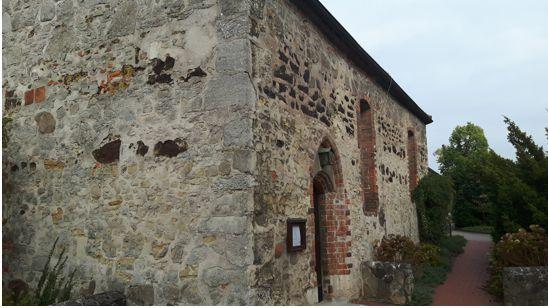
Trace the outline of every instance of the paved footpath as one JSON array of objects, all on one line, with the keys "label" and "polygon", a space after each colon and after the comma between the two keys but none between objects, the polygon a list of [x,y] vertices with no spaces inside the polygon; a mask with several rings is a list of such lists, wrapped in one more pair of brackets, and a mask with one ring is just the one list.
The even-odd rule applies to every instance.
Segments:
[{"label": "paved footpath", "polygon": [[492,243],[490,235],[465,232],[455,231],[452,234],[464,236],[468,241],[463,253],[455,259],[452,270],[449,274],[446,282],[436,289],[433,305],[501,305],[492,296],[483,289],[489,278],[488,268],[489,262],[489,254]]}]

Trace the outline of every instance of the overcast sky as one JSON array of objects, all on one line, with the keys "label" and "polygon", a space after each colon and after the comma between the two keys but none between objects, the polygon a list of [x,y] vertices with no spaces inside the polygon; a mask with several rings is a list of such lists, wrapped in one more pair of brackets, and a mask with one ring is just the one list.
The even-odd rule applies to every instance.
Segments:
[{"label": "overcast sky", "polygon": [[533,135],[535,141],[547,149],[547,142],[543,127],[548,126],[548,1],[540,0],[443,0],[320,0],[362,46],[434,120],[428,127],[429,165],[437,170],[437,163],[432,153],[443,144],[447,144],[451,132],[456,125],[462,125],[469,121],[479,125],[484,129],[491,148],[507,158],[515,158],[513,147],[507,141],[502,115],[510,117],[524,130]]}]

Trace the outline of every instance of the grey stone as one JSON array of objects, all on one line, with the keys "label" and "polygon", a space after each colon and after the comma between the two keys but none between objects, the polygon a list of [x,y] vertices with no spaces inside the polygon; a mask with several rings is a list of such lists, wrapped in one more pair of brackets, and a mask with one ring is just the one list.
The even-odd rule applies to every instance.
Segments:
[{"label": "grey stone", "polygon": [[173,304],[175,304],[179,302],[181,296],[181,292],[180,288],[175,285],[171,284],[167,285],[164,285],[159,288],[162,292],[164,298],[167,299],[168,303]]},{"label": "grey stone", "polygon": [[125,295],[121,292],[117,291],[109,291],[89,296],[82,298],[71,300],[66,301],[55,304],[57,306],[126,306],[126,299]]},{"label": "grey stone", "polygon": [[386,302],[397,305],[409,304],[413,288],[413,272],[412,274],[411,264],[373,261],[366,261],[361,264],[362,279],[363,283],[362,292],[362,296],[366,299],[380,300]]},{"label": "grey stone", "polygon": [[243,14],[239,15],[233,15],[229,17],[219,18],[217,25],[217,33],[223,38],[227,40],[239,38],[246,38],[250,32],[251,26],[251,19],[246,15]]},{"label": "grey stone", "polygon": [[226,16],[244,12],[248,10],[249,10],[250,5],[249,1],[235,0],[222,0],[224,1],[219,1],[220,9],[222,15],[226,15]]},{"label": "grey stone", "polygon": [[39,17],[41,22],[44,22],[52,20],[55,16],[56,11],[55,8],[55,3],[51,0],[42,0],[42,2],[40,8],[40,13]]},{"label": "grey stone", "polygon": [[39,132],[43,134],[47,134],[52,133],[54,132],[56,123],[55,119],[51,113],[47,112],[41,112],[35,116],[35,120],[37,123]]},{"label": "grey stone", "polygon": [[245,231],[247,224],[247,217],[238,217],[232,216],[230,217],[212,217],[206,220],[201,226],[199,231],[210,233],[218,233],[241,234]]},{"label": "grey stone", "polygon": [[122,251],[124,256],[129,257],[139,257],[142,251],[144,244],[144,237],[139,233],[135,234],[128,234],[124,237],[122,247]]},{"label": "grey stone", "polygon": [[184,304],[194,305],[198,305],[204,302],[201,296],[198,288],[196,282],[192,281],[188,281],[190,282],[184,282],[182,287],[181,290],[181,300],[182,300]]},{"label": "grey stone", "polygon": [[57,27],[53,30],[53,34],[45,50],[46,54],[55,59],[64,59],[65,55],[70,52],[77,47],[77,39],[74,35],[73,31],[66,26],[62,25]]},{"label": "grey stone", "polygon": [[503,280],[504,302],[505,305],[529,306],[544,306],[548,305],[548,267],[544,266],[545,267],[505,267],[503,270]]},{"label": "grey stone", "polygon": [[128,287],[127,297],[129,304],[136,305],[154,305],[154,287],[149,284],[144,285],[137,285]]},{"label": "grey stone", "polygon": [[171,249],[171,256],[172,262],[177,263],[181,263],[184,252],[185,243],[181,242],[177,242]]},{"label": "grey stone", "polygon": [[137,4],[133,1],[125,1],[118,6],[114,15],[112,22],[108,31],[109,36],[114,37],[126,36],[135,32],[137,12]]},{"label": "grey stone", "polygon": [[11,22],[11,17],[7,12],[3,11],[2,14],[2,33],[6,33],[11,32],[12,25]]},{"label": "grey stone", "polygon": [[239,39],[226,42],[221,42],[217,47],[217,51],[216,70],[219,72],[235,73],[236,72],[252,72],[251,49],[249,39]]},{"label": "grey stone", "polygon": [[224,269],[220,267],[212,267],[205,270],[204,271],[202,277],[204,283],[210,287],[217,287],[230,281],[229,272]]},{"label": "grey stone", "polygon": [[244,72],[240,72],[231,75],[227,74],[218,75],[210,79],[204,94],[204,109],[209,110],[230,106],[249,106],[256,102],[254,89],[248,74]]},{"label": "grey stone", "polygon": [[252,133],[252,124],[251,119],[241,117],[233,120],[226,125],[225,124],[223,135],[223,144],[228,147],[238,147],[251,146],[253,138]]},{"label": "grey stone", "polygon": [[250,173],[254,170],[256,163],[256,159],[255,152],[250,150],[237,150],[234,152],[233,161],[233,168],[241,172],[246,173]]}]

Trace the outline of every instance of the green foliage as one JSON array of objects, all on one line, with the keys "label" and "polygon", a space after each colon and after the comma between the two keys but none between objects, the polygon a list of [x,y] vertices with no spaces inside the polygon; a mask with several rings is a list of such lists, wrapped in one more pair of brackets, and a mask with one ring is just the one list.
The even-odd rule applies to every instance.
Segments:
[{"label": "green foliage", "polygon": [[413,192],[412,197],[417,209],[419,228],[419,233],[421,241],[439,244],[442,239],[446,237],[449,223],[448,219],[448,215],[451,210],[454,196],[454,192],[451,181],[449,178],[435,174],[428,174],[422,178],[418,185]]},{"label": "green foliage", "polygon": [[492,234],[494,230],[492,226],[484,225],[480,225],[476,226],[472,226],[464,227],[460,228],[460,230],[468,232],[480,233],[487,234]]},{"label": "green foliage", "polygon": [[530,228],[531,232],[521,229],[515,233],[505,234],[495,246],[491,258],[491,279],[489,287],[490,292],[498,296],[502,296],[502,271],[504,267],[541,266],[548,266],[548,237],[544,229],[537,225],[532,225]]},{"label": "green foliage", "polygon": [[548,181],[548,160],[542,148],[537,146],[528,135],[523,132],[510,120],[505,117],[505,121],[508,126],[508,139],[516,149],[516,161],[503,158],[491,151],[485,164],[481,169],[484,192],[488,197],[492,211],[490,223],[494,228],[492,235],[496,242],[505,233],[517,232],[521,228],[533,224],[537,224],[545,228],[548,226],[548,194],[546,185]]},{"label": "green foliage", "polygon": [[448,252],[453,256],[455,256],[463,252],[464,252],[464,247],[466,246],[467,240],[462,236],[458,235],[454,235],[454,236],[449,237],[442,240],[440,244],[440,247]]},{"label": "green foliage", "polygon": [[420,264],[438,265],[441,264],[441,251],[439,247],[433,244],[425,243],[421,243],[418,248],[417,252],[416,253],[416,258]]},{"label": "green foliage", "polygon": [[30,292],[25,283],[19,280],[15,281],[10,289],[4,291],[3,304],[8,305],[38,305],[42,306],[49,305],[68,300],[70,296],[73,286],[73,281],[76,270],[72,271],[68,277],[61,276],[68,258],[65,254],[65,248],[63,248],[55,264],[52,269],[50,263],[58,241],[58,237],[54,243],[42,272],[37,286],[34,292]]},{"label": "green foliage", "polygon": [[413,241],[406,236],[390,234],[391,235],[384,236],[380,242],[376,242],[374,246],[375,252],[375,256],[378,261],[389,262],[398,262],[409,263],[415,265],[418,263],[416,258],[417,248]]},{"label": "green foliage", "polygon": [[531,224],[537,224],[543,227],[548,227],[548,158],[543,148],[535,144],[531,136],[520,130],[514,122],[505,117],[504,121],[508,129],[508,140],[516,150],[516,161],[506,159],[489,150],[481,128],[469,123],[465,126],[456,128],[451,136],[449,146],[444,146],[437,152],[440,169],[444,175],[449,176],[453,182],[455,190],[455,203],[453,211],[453,217],[455,224],[458,228],[479,225],[491,226],[494,240],[498,240],[503,234],[515,231]]},{"label": "green foliage", "polygon": [[455,193],[455,205],[453,211],[453,219],[457,227],[461,227],[473,225],[487,224],[490,208],[485,196],[480,178],[481,173],[479,171],[484,164],[489,150],[487,140],[482,129],[478,126],[468,122],[465,126],[457,126],[450,137],[448,146],[444,145],[436,153],[442,174],[447,176],[452,180]]}]

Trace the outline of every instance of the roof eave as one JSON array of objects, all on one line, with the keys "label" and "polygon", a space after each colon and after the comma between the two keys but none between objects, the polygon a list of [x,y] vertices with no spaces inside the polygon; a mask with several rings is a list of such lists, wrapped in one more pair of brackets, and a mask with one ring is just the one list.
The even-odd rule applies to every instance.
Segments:
[{"label": "roof eave", "polygon": [[367,73],[369,77],[389,94],[398,102],[407,109],[425,124],[429,124],[433,122],[432,117],[421,109],[409,96],[375,60],[364,50],[348,32],[324,6],[317,0],[289,0],[306,14],[310,19],[338,49],[342,51],[353,62]]}]

